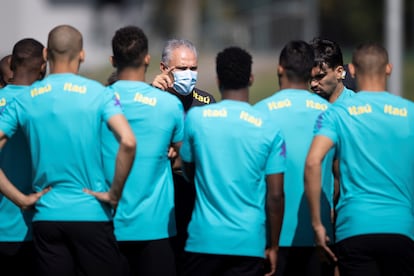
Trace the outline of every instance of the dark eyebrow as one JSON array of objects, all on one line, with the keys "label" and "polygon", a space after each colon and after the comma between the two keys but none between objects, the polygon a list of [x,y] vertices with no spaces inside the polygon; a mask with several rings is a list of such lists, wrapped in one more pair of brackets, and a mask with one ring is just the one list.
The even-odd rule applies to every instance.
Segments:
[{"label": "dark eyebrow", "polygon": [[189,66],[191,67],[185,66],[176,66],[175,68],[179,70],[184,70],[191,69],[189,70],[193,71],[197,70],[197,66]]},{"label": "dark eyebrow", "polygon": [[328,74],[326,73],[320,73],[314,76],[317,78],[322,78]]}]

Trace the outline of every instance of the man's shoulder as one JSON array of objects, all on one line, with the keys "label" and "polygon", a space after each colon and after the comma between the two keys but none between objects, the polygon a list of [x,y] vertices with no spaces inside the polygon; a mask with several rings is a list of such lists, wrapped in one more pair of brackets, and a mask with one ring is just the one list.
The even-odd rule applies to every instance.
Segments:
[{"label": "man's shoulder", "polygon": [[33,86],[51,83],[55,85],[59,85],[61,84],[68,89],[71,87],[78,86],[85,86],[103,89],[106,87],[101,83],[96,80],[80,75],[76,74],[72,74],[68,73],[69,74],[52,74],[46,77],[42,80],[37,82],[32,85]]},{"label": "man's shoulder", "polygon": [[267,110],[276,110],[274,111],[283,110],[289,110],[288,106],[289,107],[299,104],[299,106],[303,106],[304,108],[319,109],[325,110],[330,106],[329,102],[321,97],[306,90],[296,89],[283,89],[264,99],[255,104],[256,108]]}]

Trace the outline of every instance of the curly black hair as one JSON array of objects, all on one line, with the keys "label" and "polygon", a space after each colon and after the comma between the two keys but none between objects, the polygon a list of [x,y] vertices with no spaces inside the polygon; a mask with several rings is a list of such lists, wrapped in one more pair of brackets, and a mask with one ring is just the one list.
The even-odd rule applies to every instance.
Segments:
[{"label": "curly black hair", "polygon": [[245,88],[249,86],[252,67],[252,56],[246,51],[238,47],[232,46],[234,47],[229,47],[218,53],[216,59],[216,71],[220,86],[220,90],[237,89]]},{"label": "curly black hair", "polygon": [[315,58],[315,65],[321,67],[325,64],[330,68],[334,69],[338,66],[343,66],[343,57],[342,52],[340,46],[336,42],[329,40],[321,38],[314,38],[310,43],[314,50]]}]

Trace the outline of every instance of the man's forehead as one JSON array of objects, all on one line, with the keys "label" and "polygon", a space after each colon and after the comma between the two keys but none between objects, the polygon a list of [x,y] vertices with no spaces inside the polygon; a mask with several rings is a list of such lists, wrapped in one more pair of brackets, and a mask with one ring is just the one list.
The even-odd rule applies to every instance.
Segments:
[{"label": "man's forehead", "polygon": [[326,68],[319,66],[321,65],[316,65],[318,66],[313,67],[311,72],[313,76],[320,75],[326,75],[327,73],[327,68],[325,67]]},{"label": "man's forehead", "polygon": [[192,66],[196,66],[197,64],[197,58],[194,52],[190,49],[186,47],[178,47],[172,51],[172,57],[171,55],[170,65],[186,65],[188,64]]},{"label": "man's forehead", "polygon": [[322,72],[326,72],[330,70],[334,70],[333,69],[329,67],[329,65],[325,62],[321,62],[317,64],[314,68],[316,68],[320,71]]}]

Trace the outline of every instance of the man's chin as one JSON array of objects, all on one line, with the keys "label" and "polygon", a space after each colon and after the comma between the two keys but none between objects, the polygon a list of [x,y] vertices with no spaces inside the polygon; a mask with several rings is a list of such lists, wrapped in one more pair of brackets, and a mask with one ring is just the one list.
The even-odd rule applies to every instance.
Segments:
[{"label": "man's chin", "polygon": [[329,100],[330,95],[322,91],[318,90],[312,90],[314,93],[323,98],[327,100],[328,98]]}]

